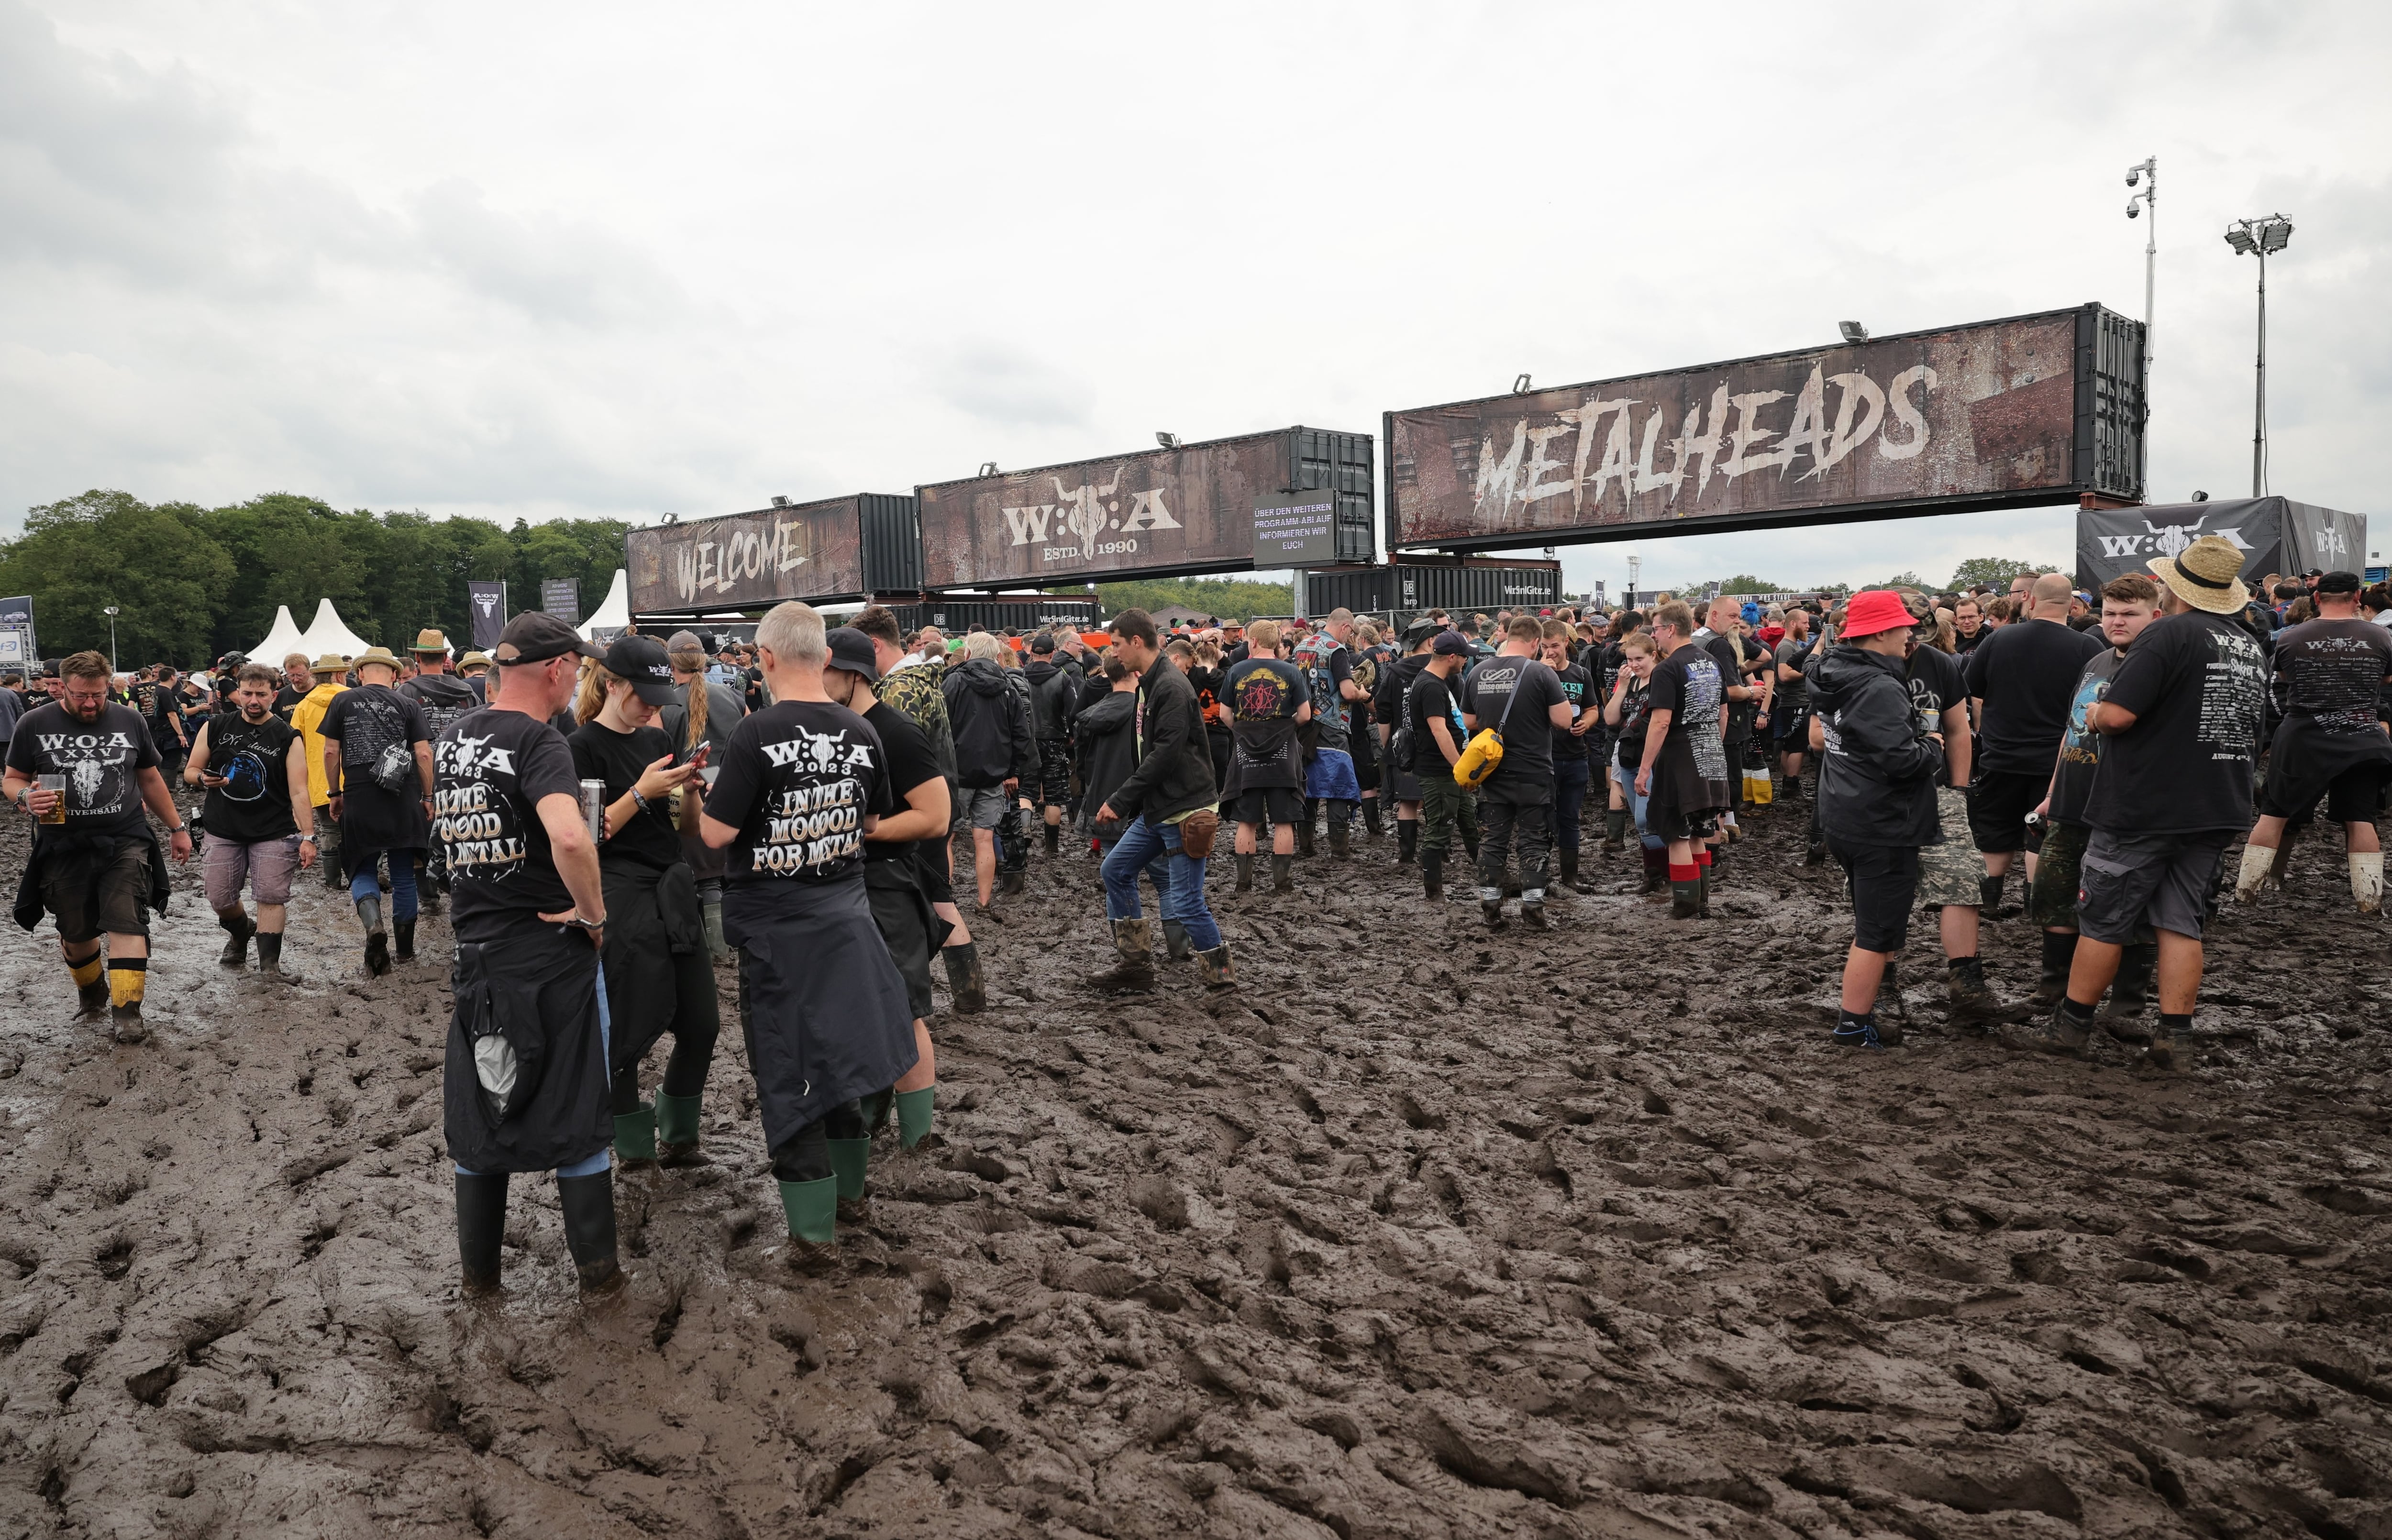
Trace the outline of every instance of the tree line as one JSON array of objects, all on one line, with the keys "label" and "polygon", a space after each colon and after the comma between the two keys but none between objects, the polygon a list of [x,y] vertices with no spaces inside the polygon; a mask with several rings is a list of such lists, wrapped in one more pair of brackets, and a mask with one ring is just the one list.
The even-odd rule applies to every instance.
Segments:
[{"label": "tree line", "polygon": [[622,560],[625,523],[614,520],[517,521],[510,527],[469,516],[339,510],[316,498],[280,492],[214,510],[187,502],[145,503],[123,491],[97,490],[30,510],[22,535],[0,543],[0,595],[32,595],[39,651],[46,658],[110,645],[107,606],[115,605],[117,658],[125,669],[160,660],[188,667],[258,643],[270,629],[278,605],[288,605],[303,629],[312,621],[318,600],[329,597],[349,627],[366,641],[403,651],[426,626],[443,629],[462,652],[470,642],[469,581],[504,580],[512,611],[538,608],[542,579],[572,579],[585,614],[599,603]]}]

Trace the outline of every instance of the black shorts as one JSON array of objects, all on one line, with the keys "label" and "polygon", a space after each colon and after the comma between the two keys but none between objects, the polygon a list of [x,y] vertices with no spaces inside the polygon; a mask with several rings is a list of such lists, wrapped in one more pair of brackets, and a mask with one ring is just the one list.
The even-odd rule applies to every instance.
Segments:
[{"label": "black shorts", "polygon": [[924,904],[914,892],[899,886],[877,886],[866,881],[867,899],[873,917],[904,985],[910,1010],[916,1018],[928,1018],[934,1011],[930,963],[931,948]]},{"label": "black shorts", "polygon": [[2041,848],[2041,830],[2027,827],[2025,817],[2047,796],[2050,782],[2049,771],[2023,772],[1980,770],[1967,793],[1970,830],[1977,850],[1986,853],[2001,853]]},{"label": "black shorts", "polygon": [[120,839],[112,855],[102,856],[95,852],[61,853],[44,860],[42,886],[42,906],[54,915],[61,940],[79,945],[105,934],[147,937],[151,877],[149,843],[141,838]]},{"label": "black shorts", "polygon": [[1021,788],[1036,805],[1060,807],[1067,803],[1072,794],[1069,741],[1058,739],[1039,739],[1038,743],[1039,759],[1035,784],[1026,784]]},{"label": "black shorts", "polygon": [[1812,718],[1812,713],[1805,706],[1780,710],[1774,714],[1777,751],[1784,754],[1809,753],[1809,729]]},{"label": "black shorts", "polygon": [[1299,789],[1288,787],[1265,787],[1242,791],[1236,799],[1235,822],[1260,825],[1267,813],[1274,825],[1295,825],[1303,820],[1303,799]]},{"label": "black shorts", "polygon": [[2386,780],[2392,777],[2392,765],[2374,759],[2352,765],[2327,780],[2305,771],[2296,749],[2288,752],[2280,734],[2277,750],[2271,754],[2260,798],[2260,813],[2265,816],[2292,819],[2313,808],[2322,796],[2328,822],[2337,823],[2374,822],[2383,811]]},{"label": "black shorts", "polygon": [[1907,927],[1921,874],[1918,848],[1849,843],[1830,835],[1827,848],[1847,874],[1854,916],[1854,946],[1864,951],[1885,953],[1900,952],[1906,943]]},{"label": "black shorts", "polygon": [[948,845],[944,839],[925,839],[916,842],[917,879],[924,894],[933,904],[954,902],[949,869]]}]

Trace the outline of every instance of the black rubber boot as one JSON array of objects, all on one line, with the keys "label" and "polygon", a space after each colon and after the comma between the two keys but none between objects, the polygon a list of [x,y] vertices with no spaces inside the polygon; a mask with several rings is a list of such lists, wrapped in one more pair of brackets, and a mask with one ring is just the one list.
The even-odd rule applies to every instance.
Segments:
[{"label": "black rubber boot", "polygon": [[111,1002],[110,990],[104,974],[92,983],[79,986],[77,1019],[97,1020],[110,1009]]},{"label": "black rubber boot", "polygon": [[1441,901],[1443,898],[1442,877],[1445,851],[1429,849],[1420,852],[1419,859],[1426,897],[1433,901]]},{"label": "black rubber boot", "polygon": [[1488,899],[1482,897],[1480,902],[1482,918],[1488,929],[1491,931],[1503,929],[1507,924],[1501,899]]},{"label": "black rubber boot", "polygon": [[1332,816],[1328,823],[1327,835],[1331,857],[1336,860],[1346,860],[1350,853],[1350,822],[1338,819]]},{"label": "black rubber boot", "polygon": [[1383,837],[1384,832],[1380,800],[1374,796],[1362,799],[1360,807],[1368,835],[1373,839]]},{"label": "black rubber boot", "polygon": [[1089,977],[1090,987],[1105,992],[1148,992],[1155,987],[1150,927],[1149,922],[1142,918],[1112,921],[1112,935],[1118,957],[1112,966]]},{"label": "black rubber boot", "polygon": [[2109,1002],[2100,1014],[2100,1021],[2111,1035],[2127,1042],[2149,1041],[2149,1030],[2137,1025],[2150,1001],[2156,970],[2158,949],[2155,943],[2132,943],[2124,948],[2121,964],[2111,989]]},{"label": "black rubber boot", "polygon": [[942,949],[955,1012],[961,1015],[978,1014],[986,1007],[986,990],[983,971],[975,942],[965,942]]},{"label": "black rubber boot", "polygon": [[1242,893],[1251,891],[1254,886],[1255,855],[1252,853],[1237,853],[1233,856],[1235,874],[1234,891]]},{"label": "black rubber boot", "polygon": [[1550,925],[1542,901],[1524,899],[1519,912],[1519,918],[1526,928],[1536,930],[1550,929]]},{"label": "black rubber boot", "polygon": [[1644,880],[1641,891],[1644,896],[1658,893],[1669,887],[1667,852],[1644,846],[1639,842],[1644,869]]},{"label": "black rubber boot", "polygon": [[395,942],[395,960],[400,962],[411,961],[414,956],[414,941],[416,920],[394,920],[393,925]]},{"label": "black rubber boot", "polygon": [[1315,826],[1310,817],[1306,816],[1296,827],[1296,855],[1308,859],[1315,855]]},{"label": "black rubber boot", "polygon": [[2040,965],[2037,989],[2030,998],[2031,1006],[2037,1011],[2053,1009],[2065,994],[2078,937],[2074,934],[2046,931],[2042,935]]},{"label": "black rubber boot", "polygon": [[1166,919],[1162,922],[1167,959],[1174,962],[1185,961],[1193,953],[1185,925],[1181,921]]},{"label": "black rubber boot", "polygon": [[1273,854],[1271,858],[1272,887],[1271,892],[1275,894],[1285,894],[1294,892],[1293,874],[1293,863],[1295,857]]},{"label": "black rubber boot", "polygon": [[1419,823],[1417,820],[1400,820],[1397,821],[1398,854],[1398,865],[1412,863],[1418,856]]},{"label": "black rubber boot", "polygon": [[259,972],[262,977],[294,983],[300,981],[295,974],[286,971],[281,964],[281,952],[284,937],[282,933],[260,933],[255,938]]},{"label": "black rubber boot", "polygon": [[454,1177],[457,1232],[462,1288],[467,1294],[489,1294],[500,1288],[500,1253],[506,1212],[509,1177],[504,1173],[474,1176],[459,1173]]},{"label": "black rubber boot", "polygon": [[356,910],[366,931],[365,965],[370,976],[379,977],[389,972],[391,967],[387,934],[384,927],[382,901],[378,895],[355,899]]},{"label": "black rubber boot", "polygon": [[624,1278],[618,1266],[613,1175],[611,1169],[589,1176],[559,1179],[558,1188],[568,1249],[576,1264],[582,1292],[592,1294],[610,1293],[623,1287]]},{"label": "black rubber boot", "polygon": [[1607,809],[1605,815],[1605,831],[1600,849],[1605,853],[1620,853],[1623,849],[1630,814],[1624,809]]},{"label": "black rubber boot", "polygon": [[1045,825],[1043,839],[1045,855],[1054,857],[1060,854],[1060,825],[1051,823]]},{"label": "black rubber boot", "polygon": [[1558,862],[1559,867],[1558,886],[1575,893],[1580,891],[1579,885],[1579,851],[1572,849],[1565,849],[1559,852]]},{"label": "black rubber boot", "polygon": [[244,913],[237,912],[232,916],[219,916],[219,925],[228,932],[228,939],[218,958],[220,965],[236,968],[246,966],[248,943],[255,932],[254,923]]},{"label": "black rubber boot", "polygon": [[2003,893],[2007,876],[1990,876],[1981,877],[1981,896],[1980,910],[1982,920],[1990,921],[2012,918],[2022,912],[2019,907],[2004,905]]}]

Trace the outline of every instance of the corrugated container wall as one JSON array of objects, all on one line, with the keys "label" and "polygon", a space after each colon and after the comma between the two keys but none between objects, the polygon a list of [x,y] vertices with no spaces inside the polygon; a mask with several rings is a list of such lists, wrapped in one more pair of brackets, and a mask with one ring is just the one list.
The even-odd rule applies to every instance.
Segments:
[{"label": "corrugated container wall", "polygon": [[1335,537],[1337,561],[1369,563],[1375,554],[1375,508],[1372,436],[1299,427],[1293,434],[1294,490],[1332,488],[1336,492]]},{"label": "corrugated container wall", "polygon": [[2145,498],[2145,329],[2143,324],[2090,304],[2078,311],[2075,351],[2076,403],[2073,475],[2077,484],[2108,497],[2139,502]]},{"label": "corrugated container wall", "polygon": [[1093,629],[1099,619],[1098,602],[1086,599],[1043,598],[1035,600],[995,600],[934,599],[927,602],[891,605],[901,629],[908,631],[933,625],[952,636],[976,624],[994,631],[1029,630],[1059,620]]},{"label": "corrugated container wall", "polygon": [[864,495],[858,498],[862,528],[862,550],[864,589],[873,593],[919,592],[923,587],[923,568],[917,502],[912,495]]},{"label": "corrugated container wall", "polygon": [[1546,607],[1560,603],[1561,577],[1558,563],[1533,562],[1514,563],[1476,563],[1464,566],[1407,563],[1316,570],[1306,574],[1306,612],[1319,616],[1339,607],[1372,613],[1442,609],[1465,613],[1527,606]]}]

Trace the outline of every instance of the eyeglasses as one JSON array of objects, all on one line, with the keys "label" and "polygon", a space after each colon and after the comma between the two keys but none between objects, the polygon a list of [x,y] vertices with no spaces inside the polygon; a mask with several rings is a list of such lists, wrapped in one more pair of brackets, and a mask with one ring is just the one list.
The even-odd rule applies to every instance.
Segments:
[{"label": "eyeglasses", "polygon": [[79,691],[70,685],[64,688],[63,693],[67,699],[79,702],[98,702],[106,700],[109,692],[104,688],[89,691]]}]

